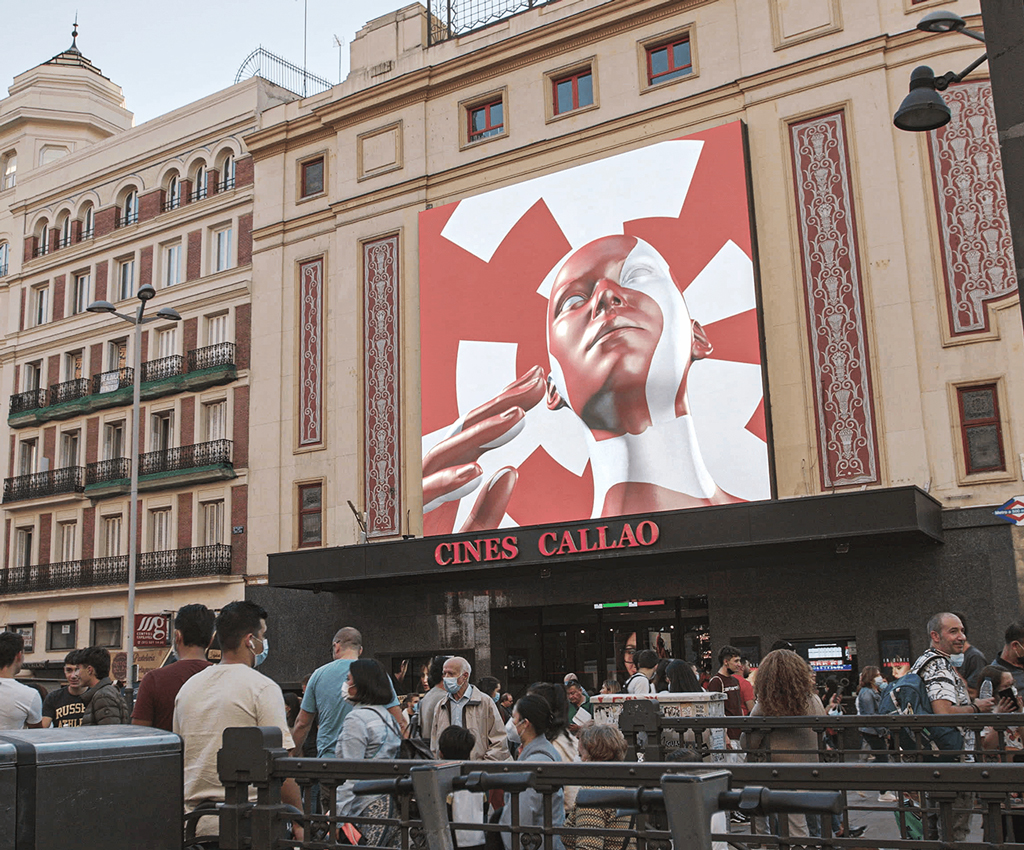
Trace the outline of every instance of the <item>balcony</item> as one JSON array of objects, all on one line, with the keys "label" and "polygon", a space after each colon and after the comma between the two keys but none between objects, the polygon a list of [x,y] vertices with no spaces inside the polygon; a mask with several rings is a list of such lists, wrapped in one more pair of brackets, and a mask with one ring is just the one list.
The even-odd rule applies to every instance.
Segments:
[{"label": "balcony", "polygon": [[[15,567],[0,571],[0,594],[51,592],[93,587],[128,584],[128,559],[126,555],[111,557],[33,566]],[[136,580],[140,582],[187,580],[231,574],[231,545],[217,545],[139,554],[137,561]]]},{"label": "balcony", "polygon": [[133,211],[122,214],[117,217],[116,227],[120,228],[134,224],[139,221],[139,215],[138,211]]},{"label": "balcony", "polygon": [[181,198],[180,194],[168,198],[164,201],[162,211],[164,212],[173,211],[181,206]]},{"label": "balcony", "polygon": [[218,191],[223,192],[235,188],[236,182],[236,178],[232,176],[226,178],[218,184]]},{"label": "balcony", "polygon": [[79,494],[85,491],[85,469],[81,467],[67,467],[58,469],[5,479],[4,486],[3,503],[43,498],[66,494]]},{"label": "balcony", "polygon": [[[49,421],[66,419],[131,403],[134,369],[121,368],[83,379],[51,386],[49,390],[39,389],[11,396],[8,423],[13,428],[41,425]],[[185,356],[174,355],[142,363],[140,396],[144,400],[150,400],[188,391],[197,391],[233,382],[238,377],[235,362],[236,344],[225,342],[190,351]]]},{"label": "balcony", "polygon": [[[187,484],[195,484],[236,478],[232,463],[232,440],[216,440],[207,442],[141,454],[139,458],[139,491],[148,491]],[[89,464],[86,469],[84,492],[91,498],[99,498],[127,493],[130,486],[131,467],[129,458],[116,458]]]},{"label": "balcony", "polygon": [[50,386],[47,402],[51,405],[60,404],[82,398],[90,394],[90,382],[88,378],[80,378]]}]

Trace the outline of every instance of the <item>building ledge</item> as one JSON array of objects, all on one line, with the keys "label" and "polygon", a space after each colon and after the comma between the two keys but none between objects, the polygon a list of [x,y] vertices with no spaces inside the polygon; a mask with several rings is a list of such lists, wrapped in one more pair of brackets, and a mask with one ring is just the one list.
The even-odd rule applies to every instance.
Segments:
[{"label": "building ledge", "polygon": [[[232,465],[222,463],[208,465],[187,470],[161,472],[147,475],[140,475],[138,485],[140,492],[225,480],[236,479],[237,475]],[[125,494],[130,491],[130,478],[122,478],[85,486],[85,495],[92,499],[96,499]]]}]

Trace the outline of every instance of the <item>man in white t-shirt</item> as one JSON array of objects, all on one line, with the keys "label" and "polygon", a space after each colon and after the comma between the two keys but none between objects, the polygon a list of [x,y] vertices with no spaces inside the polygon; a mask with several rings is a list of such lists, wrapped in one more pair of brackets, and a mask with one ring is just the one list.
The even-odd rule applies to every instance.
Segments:
[{"label": "man in white t-shirt", "polygon": [[[224,789],[219,780],[216,755],[221,748],[223,731],[231,727],[277,726],[282,732],[282,746],[291,750],[293,743],[288,727],[282,691],[275,682],[254,670],[267,656],[266,621],[267,611],[251,601],[238,601],[227,604],[217,617],[216,628],[222,653],[220,663],[200,671],[185,682],[175,700],[173,731],[184,739],[184,797],[186,810],[191,811],[204,801],[224,802]],[[302,809],[300,790],[293,779],[286,779],[281,788],[281,801]],[[196,833],[202,835],[216,834],[216,819],[203,817]],[[295,836],[301,840],[301,829]]]},{"label": "man in white t-shirt", "polygon": [[22,667],[24,655],[24,638],[15,632],[2,632],[0,636],[0,730],[17,730],[25,728],[39,728],[42,724],[42,699],[38,691],[16,681],[15,677]]}]

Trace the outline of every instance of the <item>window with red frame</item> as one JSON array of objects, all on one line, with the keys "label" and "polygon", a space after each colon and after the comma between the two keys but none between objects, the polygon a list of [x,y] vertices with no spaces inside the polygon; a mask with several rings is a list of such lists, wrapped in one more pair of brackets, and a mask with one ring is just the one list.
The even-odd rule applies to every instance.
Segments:
[{"label": "window with red frame", "polygon": [[567,76],[558,78],[553,80],[553,115],[559,115],[592,105],[594,101],[592,72],[590,68],[585,68]]},{"label": "window with red frame", "polygon": [[675,79],[692,73],[692,62],[689,36],[687,35],[666,43],[651,46],[646,49],[648,72],[648,82],[652,85]]},{"label": "window with red frame", "polygon": [[321,483],[302,485],[299,488],[299,547],[316,546],[322,545],[322,487]]},{"label": "window with red frame", "polygon": [[502,98],[490,102],[472,107],[467,110],[468,122],[468,141],[473,142],[503,134],[504,130],[504,108]]},{"label": "window with red frame", "polygon": [[999,414],[997,388],[994,384],[957,388],[961,432],[964,450],[965,466],[967,474],[1002,470],[1006,469]]},{"label": "window with red frame", "polygon": [[301,197],[307,197],[319,194],[324,191],[324,161],[322,157],[302,163],[301,164]]}]

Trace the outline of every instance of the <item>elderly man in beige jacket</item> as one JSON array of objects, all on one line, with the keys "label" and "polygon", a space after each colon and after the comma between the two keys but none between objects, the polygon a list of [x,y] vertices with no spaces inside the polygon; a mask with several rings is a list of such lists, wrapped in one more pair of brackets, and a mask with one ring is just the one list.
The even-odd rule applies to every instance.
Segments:
[{"label": "elderly man in beige jacket", "polygon": [[438,740],[442,732],[451,725],[463,726],[474,734],[475,741],[471,756],[471,760],[510,760],[505,728],[496,705],[492,698],[468,683],[472,667],[465,658],[454,656],[447,659],[443,668],[443,683],[446,695],[434,710],[432,726],[430,733],[430,746],[435,755],[439,755]]}]

